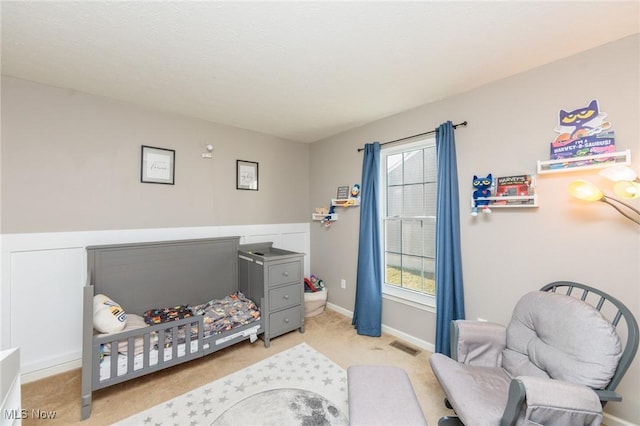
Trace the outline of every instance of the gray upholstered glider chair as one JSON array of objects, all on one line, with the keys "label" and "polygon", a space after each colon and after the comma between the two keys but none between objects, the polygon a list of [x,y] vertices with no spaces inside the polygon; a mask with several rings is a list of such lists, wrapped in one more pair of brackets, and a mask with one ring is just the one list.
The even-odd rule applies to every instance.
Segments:
[{"label": "gray upholstered glider chair", "polygon": [[597,289],[582,284],[562,281],[549,284],[522,297],[515,307],[511,321],[507,327],[495,323],[459,320],[452,323],[451,358],[441,354],[433,354],[430,359],[431,367],[446,395],[445,403],[454,410],[457,416],[440,418],[439,425],[493,426],[522,425],[581,425],[598,426],[602,420],[602,407],[609,401],[619,401],[623,398],[614,391],[635,356],[638,348],[638,325],[628,308],[618,300]]}]

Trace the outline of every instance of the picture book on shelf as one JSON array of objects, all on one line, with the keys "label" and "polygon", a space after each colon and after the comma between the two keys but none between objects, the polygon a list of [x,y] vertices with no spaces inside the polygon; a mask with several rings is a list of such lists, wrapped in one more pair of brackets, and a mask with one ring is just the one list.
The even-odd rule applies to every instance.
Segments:
[{"label": "picture book on shelf", "polygon": [[[588,105],[569,111],[561,109],[558,115],[558,124],[554,129],[558,134],[554,141],[550,144],[550,160],[556,160],[573,159],[585,157],[582,161],[558,162],[550,168],[562,168],[582,166],[591,164],[616,161],[611,157],[606,156],[606,154],[615,152],[615,135],[612,129],[612,124],[607,119],[607,114],[601,111],[598,101],[594,99]],[[594,160],[593,156],[598,156]]]},{"label": "picture book on shelf", "polygon": [[[527,196],[531,196],[535,194],[535,183],[534,176],[529,174],[520,175],[497,177],[495,180],[496,186],[495,193],[495,197],[506,197]],[[494,204],[532,204],[535,202],[531,197],[526,199],[516,199],[496,200]]]}]

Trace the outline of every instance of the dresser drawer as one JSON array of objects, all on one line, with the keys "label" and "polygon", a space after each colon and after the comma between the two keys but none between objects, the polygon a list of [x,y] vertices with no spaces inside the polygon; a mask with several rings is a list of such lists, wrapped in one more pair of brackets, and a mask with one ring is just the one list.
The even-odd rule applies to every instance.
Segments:
[{"label": "dresser drawer", "polygon": [[274,313],[270,314],[269,318],[270,318],[269,330],[272,337],[282,334],[300,327],[302,326],[302,308],[300,304],[298,306]]},{"label": "dresser drawer", "polygon": [[269,290],[269,307],[272,312],[283,308],[302,304],[302,300],[300,284],[294,284]]},{"label": "dresser drawer", "polygon": [[269,286],[277,285],[292,282],[302,282],[302,272],[301,267],[302,263],[298,261],[290,262],[271,265],[268,266],[268,282]]}]

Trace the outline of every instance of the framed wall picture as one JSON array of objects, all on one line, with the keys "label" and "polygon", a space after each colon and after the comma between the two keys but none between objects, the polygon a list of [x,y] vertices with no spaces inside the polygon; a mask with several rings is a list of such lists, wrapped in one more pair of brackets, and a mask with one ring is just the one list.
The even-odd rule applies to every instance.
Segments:
[{"label": "framed wall picture", "polygon": [[350,187],[348,186],[339,186],[337,191],[337,195],[336,198],[341,200],[348,199],[349,197],[350,191]]},{"label": "framed wall picture", "polygon": [[147,146],[143,145],[141,159],[141,182],[145,183],[168,184],[173,185],[175,182],[174,178],[175,170],[175,150]]},{"label": "framed wall picture", "polygon": [[237,167],[236,188],[240,190],[253,190],[257,191],[259,182],[258,177],[258,163],[254,162],[241,160],[237,160]]}]

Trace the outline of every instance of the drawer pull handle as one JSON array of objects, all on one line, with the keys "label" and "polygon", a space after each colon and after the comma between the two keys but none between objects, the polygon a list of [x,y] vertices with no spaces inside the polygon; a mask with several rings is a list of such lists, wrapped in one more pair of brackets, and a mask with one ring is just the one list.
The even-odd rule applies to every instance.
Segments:
[{"label": "drawer pull handle", "polygon": [[286,319],[285,317],[284,322],[288,324],[289,323],[289,319],[287,317]]},{"label": "drawer pull handle", "polygon": [[283,271],[283,276],[288,277],[289,275],[289,274],[286,270],[284,273]]},{"label": "drawer pull handle", "polygon": [[289,295],[287,295],[289,294],[285,295],[282,297],[286,300],[289,300]]}]

